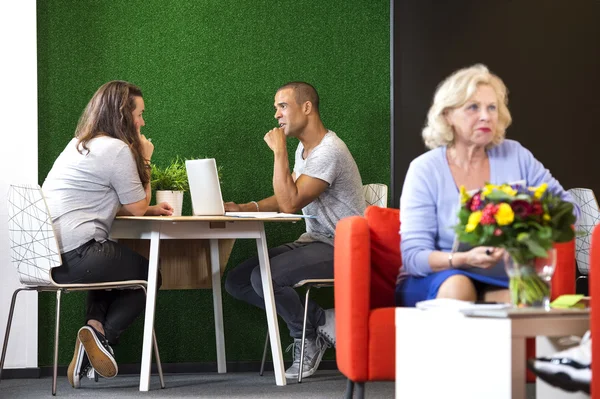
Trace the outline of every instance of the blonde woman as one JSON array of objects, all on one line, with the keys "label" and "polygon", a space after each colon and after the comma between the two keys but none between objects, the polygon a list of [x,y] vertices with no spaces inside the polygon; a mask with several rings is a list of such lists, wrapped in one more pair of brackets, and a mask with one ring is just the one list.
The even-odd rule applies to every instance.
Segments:
[{"label": "blonde woman", "polygon": [[[143,116],[145,105],[140,88],[123,81],[111,81],[100,87],[89,102],[80,119],[74,137],[56,160],[42,187],[49,208],[59,245],[63,262],[59,268],[53,269],[53,279],[60,283],[93,283],[126,280],[148,280],[148,260],[124,246],[108,240],[112,222],[116,215],[170,215],[173,209],[166,203],[149,207],[151,198],[149,165],[154,145],[141,134],[141,129],[145,124]],[[78,332],[73,359],[68,369],[68,378],[73,388],[79,388],[81,378],[93,367],[97,373],[106,378],[113,378],[118,372],[112,346],[116,344],[120,335],[144,309],[145,297],[143,290],[114,290],[110,291],[89,291],[87,299],[85,324]]]},{"label": "blonde woman", "polygon": [[564,200],[573,202],[570,196],[550,173],[529,151],[516,141],[505,139],[505,132],[512,122],[508,107],[507,89],[499,77],[489,72],[486,66],[479,64],[455,72],[438,86],[422,134],[425,145],[431,150],[412,161],[405,179],[400,202],[402,266],[396,290],[396,303],[402,306],[413,306],[419,301],[436,298],[445,298],[509,302],[508,279],[502,262],[503,250],[499,248],[485,247],[466,248],[453,253],[454,232],[459,204],[459,189],[462,185],[468,190],[479,189],[487,182],[498,184],[522,181],[529,186],[537,186],[546,182],[550,191],[561,194]]}]

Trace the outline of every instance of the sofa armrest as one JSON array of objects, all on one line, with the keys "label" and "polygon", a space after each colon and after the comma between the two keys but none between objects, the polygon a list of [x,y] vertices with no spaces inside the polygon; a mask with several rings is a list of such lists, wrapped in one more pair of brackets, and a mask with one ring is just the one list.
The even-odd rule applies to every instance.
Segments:
[{"label": "sofa armrest", "polygon": [[370,302],[371,258],[370,243],[370,234],[367,221],[364,217],[354,216],[339,220],[336,229],[334,248],[334,276],[335,286],[334,290],[336,319],[336,355],[339,370],[347,376],[351,376],[357,380],[366,380],[368,373],[368,345]]}]

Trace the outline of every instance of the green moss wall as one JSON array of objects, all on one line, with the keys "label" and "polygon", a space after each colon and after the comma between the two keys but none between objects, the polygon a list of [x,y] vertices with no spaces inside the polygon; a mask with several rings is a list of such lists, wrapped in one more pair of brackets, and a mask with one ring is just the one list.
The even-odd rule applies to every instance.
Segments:
[{"label": "green moss wall", "polygon": [[[112,1],[40,0],[37,4],[38,27],[39,179],[41,184],[56,158],[72,136],[79,116],[96,89],[110,79],[129,80],[142,88],[146,105],[144,134],[155,143],[154,162],[164,164],[177,155],[184,157],[214,157],[222,168],[224,199],[242,202],[261,199],[272,194],[272,153],[263,141],[263,135],[274,126],[273,97],[278,86],[292,80],[304,80],[314,84],[321,97],[321,112],[326,126],[339,134],[355,157],[365,183],[378,182],[389,184],[390,169],[389,0],[307,0],[303,1],[147,0]],[[212,297],[210,290],[160,291],[157,302],[156,329],[163,362],[208,362],[216,359]],[[228,361],[260,360],[267,320],[262,312],[234,300],[224,293],[225,336]],[[83,322],[85,295],[76,293],[63,296],[60,365],[69,363],[76,332]],[[55,296],[43,294],[39,298],[39,364],[51,365]],[[123,336],[117,351],[117,361],[136,364],[140,360],[142,323],[141,317]],[[267,227],[267,236],[271,247],[293,239],[302,232],[304,224]],[[247,240],[236,243],[228,268],[255,254],[255,243]],[[316,295],[327,306],[332,304],[331,290]],[[283,324],[281,331],[284,346],[291,341]],[[289,147],[291,156],[297,143],[291,140]],[[191,213],[188,197],[183,212]]]}]

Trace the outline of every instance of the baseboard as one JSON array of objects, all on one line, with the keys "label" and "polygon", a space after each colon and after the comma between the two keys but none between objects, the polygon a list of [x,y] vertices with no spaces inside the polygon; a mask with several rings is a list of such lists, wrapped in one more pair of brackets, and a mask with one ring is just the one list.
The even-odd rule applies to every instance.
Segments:
[{"label": "baseboard", "polygon": [[[6,369],[2,370],[1,377],[3,379],[23,379],[40,378],[42,375],[42,369],[38,367],[32,367],[30,368],[18,368]],[[52,375],[52,367],[50,367],[50,375]],[[66,374],[66,367],[65,372]]]},{"label": "baseboard", "polygon": [[[192,362],[187,363],[163,363],[162,366],[164,374],[183,374],[217,372],[217,367],[216,362]],[[2,371],[2,379],[21,379],[47,377],[51,377],[53,373],[53,366],[43,366],[38,368],[6,369]],[[241,361],[239,362],[227,362],[227,372],[259,372],[260,368],[260,361]],[[140,375],[141,364],[119,364],[119,375]],[[319,366],[319,370],[337,370],[336,360],[323,360]],[[59,376],[65,376],[67,371],[67,366],[59,366],[57,372]],[[265,371],[273,372],[273,362],[265,362]],[[152,364],[152,374],[157,374],[156,364]],[[292,362],[285,362],[285,368],[289,367]]]}]

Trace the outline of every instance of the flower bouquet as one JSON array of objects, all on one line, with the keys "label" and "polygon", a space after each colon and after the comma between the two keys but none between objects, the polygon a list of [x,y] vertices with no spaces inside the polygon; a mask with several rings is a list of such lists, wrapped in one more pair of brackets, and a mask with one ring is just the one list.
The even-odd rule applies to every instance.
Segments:
[{"label": "flower bouquet", "polygon": [[482,189],[470,194],[463,187],[459,188],[461,205],[458,215],[459,223],[455,228],[459,241],[475,246],[487,246],[504,248],[508,255],[505,260],[505,267],[510,280],[509,285],[512,303],[516,306],[548,306],[550,291],[550,283],[555,264],[554,243],[567,242],[575,238],[572,226],[575,222],[572,204],[563,200],[557,195],[548,191],[546,182],[538,187],[528,187],[518,184],[512,185],[506,184],[500,185],[486,184]]}]

